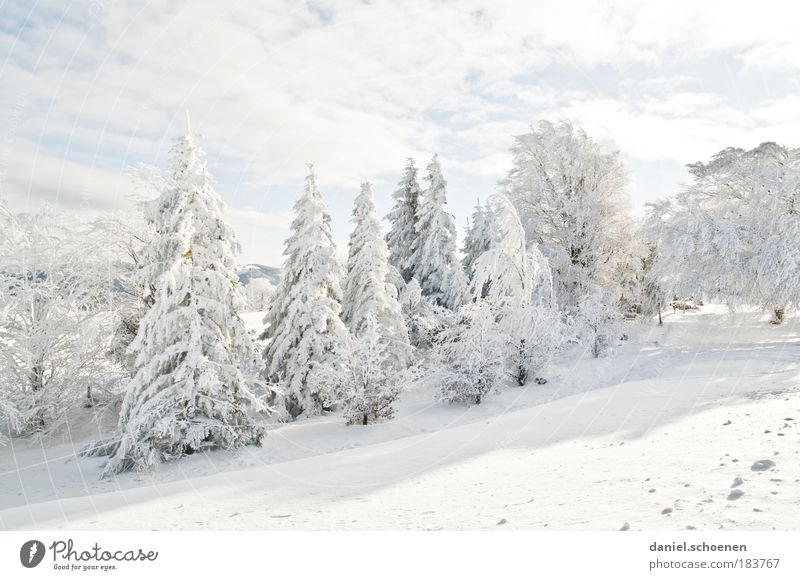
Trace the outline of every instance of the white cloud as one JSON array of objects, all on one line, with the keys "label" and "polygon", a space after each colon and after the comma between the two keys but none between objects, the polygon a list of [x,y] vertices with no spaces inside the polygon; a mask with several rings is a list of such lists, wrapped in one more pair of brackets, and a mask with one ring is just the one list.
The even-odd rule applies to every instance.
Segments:
[{"label": "white cloud", "polygon": [[12,205],[20,210],[35,211],[43,200],[56,207],[90,213],[104,213],[128,209],[133,205],[131,195],[134,191],[133,181],[127,172],[115,172],[75,163],[54,155],[23,140],[15,140],[5,152],[0,165],[0,195],[8,198]]}]

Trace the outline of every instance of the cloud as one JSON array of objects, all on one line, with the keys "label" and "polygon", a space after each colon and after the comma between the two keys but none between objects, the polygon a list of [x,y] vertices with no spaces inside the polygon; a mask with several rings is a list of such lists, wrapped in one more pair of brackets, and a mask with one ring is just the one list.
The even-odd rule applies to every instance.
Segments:
[{"label": "cloud", "polygon": [[704,93],[676,93],[659,99],[637,99],[587,98],[574,101],[558,110],[554,115],[570,118],[587,129],[590,134],[603,135],[617,148],[633,158],[647,161],[667,160],[682,164],[706,159],[728,146],[751,148],[764,141],[776,141],[796,147],[796,136],[800,127],[800,102],[794,95],[767,101],[755,108],[737,108],[720,95]]},{"label": "cloud", "polygon": [[5,151],[0,164],[0,196],[5,197],[19,210],[35,211],[43,200],[56,207],[73,211],[96,213],[105,213],[131,208],[133,204],[131,196],[135,189],[132,178],[126,173],[120,173],[82,165],[51,154],[45,150],[20,139]]}]

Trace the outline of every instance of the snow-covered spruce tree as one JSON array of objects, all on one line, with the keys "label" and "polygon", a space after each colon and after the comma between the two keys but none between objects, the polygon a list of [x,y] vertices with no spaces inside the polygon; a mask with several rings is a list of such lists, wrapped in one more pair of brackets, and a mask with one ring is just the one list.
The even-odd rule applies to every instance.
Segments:
[{"label": "snow-covered spruce tree", "polygon": [[388,280],[389,266],[387,259],[388,250],[382,234],[382,229],[374,203],[371,183],[362,183],[360,195],[356,198],[352,221],[355,225],[350,237],[342,311],[342,320],[354,336],[360,337],[367,327],[368,322],[374,318],[377,322],[382,339],[386,344],[386,353],[398,369],[405,367],[410,350],[409,339],[400,304],[397,299],[397,290]]},{"label": "snow-covered spruce tree", "polygon": [[528,243],[536,243],[549,261],[560,306],[574,312],[581,299],[591,291],[594,285],[600,285],[611,304],[624,297],[623,272],[636,268],[636,264],[629,251],[634,230],[629,211],[630,202],[626,190],[626,171],[617,153],[606,153],[580,129],[576,129],[568,122],[554,123],[542,121],[528,133],[516,137],[512,148],[513,165],[504,184],[507,194],[516,206],[525,229]]},{"label": "snow-covered spruce tree", "polygon": [[499,387],[506,375],[506,339],[497,322],[497,311],[489,302],[481,300],[461,307],[456,314],[460,319],[460,324],[449,328],[438,336],[438,341],[443,363],[440,373],[441,387],[439,393],[440,400],[453,403],[460,402],[479,404]]},{"label": "snow-covered spruce tree", "polygon": [[87,453],[110,454],[103,475],[115,474],[130,469],[143,470],[184,455],[213,449],[232,449],[248,444],[260,444],[265,432],[252,415],[253,411],[266,410],[250,391],[257,380],[257,353],[237,312],[243,304],[242,290],[234,270],[239,247],[232,230],[223,220],[224,206],[212,184],[203,153],[189,131],[171,149],[172,174],[168,186],[159,199],[154,248],[161,265],[153,305],[146,313],[130,348],[135,355],[136,372],[124,397],[117,434],[109,441],[98,445]]},{"label": "snow-covered spruce tree", "polygon": [[732,307],[745,304],[759,305],[773,312],[773,323],[780,323],[786,309],[797,307],[800,299],[800,208],[797,201],[800,188],[800,149],[791,149],[772,143],[764,143],[751,150],[728,148],[715,155],[708,163],[697,163],[687,166],[694,179],[687,189],[672,199],[651,206],[648,216],[648,239],[660,249],[653,269],[659,276],[665,289],[679,296],[707,296],[727,303]]},{"label": "snow-covered spruce tree", "polygon": [[395,201],[392,209],[386,217],[390,224],[390,228],[385,237],[389,252],[389,263],[399,271],[405,282],[409,282],[415,274],[412,258],[412,251],[413,243],[416,237],[416,226],[420,192],[420,188],[417,179],[417,169],[412,158],[408,158],[403,175],[393,196]]},{"label": "snow-covered spruce tree", "polygon": [[442,305],[451,310],[456,310],[472,300],[470,288],[469,280],[463,268],[457,260],[451,268],[447,270],[443,279],[446,291],[443,297]]},{"label": "snow-covered spruce tree", "polygon": [[462,265],[466,273],[469,280],[471,281],[474,275],[474,264],[478,257],[489,248],[490,240],[490,210],[481,206],[479,198],[467,228],[465,238],[463,244],[463,252]]},{"label": "snow-covered spruce tree", "polygon": [[330,216],[318,189],[313,169],[310,165],[304,192],[294,206],[295,217],[291,225],[291,234],[285,243],[283,273],[269,310],[264,320],[266,327],[261,338],[268,341],[264,354],[267,378],[272,382],[279,384],[283,393],[278,404],[292,419],[302,414],[313,415],[322,412],[329,397],[320,381],[308,381],[310,375],[340,363],[339,358],[347,347],[348,332],[340,317],[342,294],[340,283],[340,266],[336,258],[330,228]]},{"label": "snow-covered spruce tree", "polygon": [[[438,155],[434,155],[426,170],[425,181],[429,184],[420,197],[415,228],[416,236],[413,241],[411,262],[413,266],[413,272],[419,283],[424,296],[434,303],[452,309],[457,309],[465,294],[464,285],[466,279],[456,254],[456,228],[453,216],[446,211],[446,182],[442,175]],[[460,276],[456,269],[461,270]]]},{"label": "snow-covered spruce tree", "polygon": [[401,391],[403,375],[397,364],[396,357],[389,352],[388,347],[392,345],[387,340],[375,314],[370,312],[364,320],[359,334],[351,338],[348,348],[341,358],[341,365],[334,367],[326,367],[312,377],[311,382],[323,383],[319,386],[329,394],[331,405],[341,405],[345,421],[349,425],[366,425],[382,419],[391,419],[394,413],[393,404]]}]

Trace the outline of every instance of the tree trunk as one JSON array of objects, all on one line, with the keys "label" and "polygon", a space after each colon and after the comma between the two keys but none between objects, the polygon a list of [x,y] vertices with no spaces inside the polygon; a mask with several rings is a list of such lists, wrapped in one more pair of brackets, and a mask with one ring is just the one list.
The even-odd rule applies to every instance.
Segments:
[{"label": "tree trunk", "polygon": [[[527,381],[527,370],[523,363],[519,363],[516,375],[516,380],[519,386],[523,386]],[[526,339],[522,338],[519,344],[518,353],[520,356],[520,360],[524,361],[525,360],[524,356],[526,343]]]},{"label": "tree trunk", "polygon": [[38,394],[44,390],[44,366],[43,362],[40,358],[32,366],[29,378],[31,389],[34,394],[34,406],[38,407],[35,412],[35,417],[32,422],[33,431],[40,431],[44,429],[45,423],[44,410],[38,404]]},{"label": "tree trunk", "polygon": [[527,381],[527,371],[523,365],[519,365],[517,370],[516,377],[517,384],[520,386],[524,386]]},{"label": "tree trunk", "polygon": [[600,354],[601,354],[601,350],[599,337],[596,336],[594,339],[593,344],[592,350],[593,358],[599,358]]}]

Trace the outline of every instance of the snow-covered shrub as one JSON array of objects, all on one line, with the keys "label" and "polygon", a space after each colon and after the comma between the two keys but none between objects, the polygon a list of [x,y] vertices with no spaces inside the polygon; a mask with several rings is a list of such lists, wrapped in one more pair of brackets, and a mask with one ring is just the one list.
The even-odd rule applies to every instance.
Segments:
[{"label": "snow-covered shrub", "polygon": [[342,357],[340,366],[323,369],[311,381],[324,383],[317,387],[320,391],[327,390],[330,406],[341,406],[346,423],[350,425],[356,424],[365,425],[384,419],[390,419],[394,413],[393,404],[401,391],[404,373],[388,349],[389,343],[374,314],[368,314],[360,335],[351,339],[349,347]]},{"label": "snow-covered shrub", "polygon": [[110,359],[119,365],[132,377],[135,371],[134,358],[128,350],[136,335],[142,319],[153,303],[155,292],[154,282],[158,264],[153,262],[156,257],[153,252],[156,233],[154,224],[150,215],[150,208],[157,200],[139,201],[138,205],[142,208],[141,217],[127,214],[123,217],[114,215],[99,218],[90,223],[92,235],[104,240],[104,248],[109,256],[108,261],[113,274],[113,300],[111,306],[117,319],[109,352]]},{"label": "snow-covered shrub", "polygon": [[606,296],[601,288],[595,286],[595,289],[580,300],[575,318],[575,325],[582,341],[589,346],[592,355],[596,358],[608,354],[618,343],[621,337],[620,314],[617,308],[609,304]]},{"label": "snow-covered shrub", "polygon": [[[654,268],[658,253],[658,247],[653,243],[642,242],[643,251],[640,256],[640,262],[641,266],[637,273],[638,279],[636,286],[637,293],[636,298],[630,306],[629,312],[635,315],[650,318],[657,314],[661,325],[661,314],[665,301],[665,294],[663,286]],[[645,238],[644,230],[640,230],[641,239]]]},{"label": "snow-covered shrub", "polygon": [[416,279],[412,279],[401,292],[399,300],[407,329],[408,328],[410,344],[414,347],[425,351],[432,348],[438,336],[447,328],[453,325],[456,318],[451,310],[434,304],[423,298],[422,291]]},{"label": "snow-covered shrub", "polygon": [[507,340],[498,323],[496,310],[489,302],[479,301],[463,306],[456,314],[461,323],[440,334],[437,347],[441,353],[442,368],[440,374],[441,385],[439,395],[440,400],[447,402],[463,402],[479,404],[501,385],[506,375],[506,362]]},{"label": "snow-covered shrub", "polygon": [[270,302],[276,291],[276,289],[272,282],[266,278],[252,278],[244,288],[245,297],[248,311],[255,312],[262,312],[267,310]]},{"label": "snow-covered shrub", "polygon": [[16,416],[17,415],[16,410],[12,405],[1,399],[0,400],[0,445],[5,445],[7,442],[7,437],[2,426],[11,426],[15,424]]},{"label": "snow-covered shrub", "polygon": [[518,385],[525,385],[530,378],[541,378],[540,373],[564,347],[569,337],[569,329],[558,311],[540,303],[533,303],[510,313],[502,321],[502,328],[508,335],[507,352],[509,372]]},{"label": "snow-covered shrub", "polygon": [[70,410],[79,405],[93,403],[92,388],[106,383],[106,374],[117,372],[113,364],[106,360],[116,319],[112,310],[113,270],[104,251],[103,241],[93,234],[86,224],[46,208],[35,214],[5,215],[6,222],[0,233],[0,378],[0,396],[6,410],[5,419],[13,435],[50,432],[66,421]]}]

